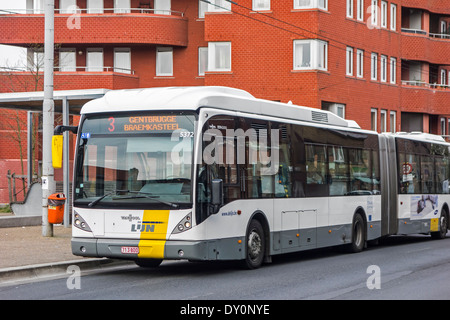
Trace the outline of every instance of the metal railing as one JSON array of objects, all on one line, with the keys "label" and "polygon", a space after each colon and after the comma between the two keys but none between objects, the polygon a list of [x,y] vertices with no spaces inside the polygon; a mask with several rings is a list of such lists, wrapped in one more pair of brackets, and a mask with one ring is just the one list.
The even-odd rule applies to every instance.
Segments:
[{"label": "metal railing", "polygon": [[[143,14],[166,15],[171,15],[184,17],[184,13],[179,11],[158,9],[144,8],[105,8],[101,9],[95,8],[77,8],[59,9],[55,9],[55,14],[71,14],[69,15],[78,14],[118,14],[136,14],[134,13]],[[0,15],[13,14],[44,14],[44,9],[0,9]]]},{"label": "metal railing", "polygon": [[[85,72],[89,73],[102,72],[109,72],[120,73],[124,74],[135,75],[135,70],[125,68],[115,67],[105,66],[107,67],[101,66],[79,66],[75,67],[63,66],[57,66],[59,67],[54,67],[54,71],[59,72]],[[0,67],[0,73],[10,72],[23,73],[30,72],[28,73],[39,72],[43,72],[43,67],[38,68],[40,69],[25,67]]]},{"label": "metal railing", "polygon": [[450,85],[439,84],[433,83],[433,84],[423,81],[414,80],[412,81],[403,80],[401,81],[403,86],[410,86],[427,88],[434,89],[439,89],[450,90]]},{"label": "metal railing", "polygon": [[428,33],[424,30],[419,29],[405,28],[401,28],[401,31],[407,33],[418,34],[425,35]]},{"label": "metal railing", "polygon": [[429,33],[429,35],[431,38],[442,39],[450,39],[450,34],[444,34],[440,33],[440,34],[433,33]]}]

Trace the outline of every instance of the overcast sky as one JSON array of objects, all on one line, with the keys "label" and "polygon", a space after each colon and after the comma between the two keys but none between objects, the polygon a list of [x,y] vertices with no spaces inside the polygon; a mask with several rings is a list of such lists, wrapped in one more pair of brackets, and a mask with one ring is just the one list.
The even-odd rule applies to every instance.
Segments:
[{"label": "overcast sky", "polygon": [[[0,45],[0,67],[10,66],[8,67],[16,66],[19,64],[23,65],[26,56],[23,49],[19,49],[16,47]],[[0,0],[0,10],[5,9],[26,9],[26,0]]]}]

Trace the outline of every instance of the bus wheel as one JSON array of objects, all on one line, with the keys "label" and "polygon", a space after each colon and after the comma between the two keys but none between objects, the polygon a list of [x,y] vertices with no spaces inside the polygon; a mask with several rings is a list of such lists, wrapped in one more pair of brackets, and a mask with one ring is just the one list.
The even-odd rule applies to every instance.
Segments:
[{"label": "bus wheel", "polygon": [[447,213],[444,209],[441,213],[439,224],[439,231],[435,232],[431,232],[431,237],[434,239],[444,239],[447,233],[448,225],[448,220]]},{"label": "bus wheel", "polygon": [[265,249],[265,238],[263,228],[260,222],[255,219],[251,221],[246,234],[246,256],[244,262],[244,266],[249,269],[253,269],[258,268],[262,265],[264,259]]},{"label": "bus wheel", "polygon": [[161,264],[163,260],[161,259],[136,259],[135,262],[139,267],[148,268],[155,268],[157,267]]},{"label": "bus wheel", "polygon": [[352,228],[352,242],[349,246],[349,251],[352,253],[356,253],[360,252],[364,249],[365,243],[365,225],[364,220],[360,214],[356,214],[353,221]]}]

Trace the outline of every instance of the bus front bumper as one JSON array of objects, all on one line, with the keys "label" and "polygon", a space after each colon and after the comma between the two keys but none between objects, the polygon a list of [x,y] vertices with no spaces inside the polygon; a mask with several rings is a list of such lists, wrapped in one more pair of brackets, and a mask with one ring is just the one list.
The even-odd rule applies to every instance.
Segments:
[{"label": "bus front bumper", "polygon": [[198,260],[236,260],[243,259],[244,249],[238,239],[230,239],[195,241],[157,240],[141,240],[107,239],[72,238],[71,244],[73,254],[78,256],[89,257],[103,257],[119,259],[128,259],[132,260],[146,258],[175,260],[179,259]]}]

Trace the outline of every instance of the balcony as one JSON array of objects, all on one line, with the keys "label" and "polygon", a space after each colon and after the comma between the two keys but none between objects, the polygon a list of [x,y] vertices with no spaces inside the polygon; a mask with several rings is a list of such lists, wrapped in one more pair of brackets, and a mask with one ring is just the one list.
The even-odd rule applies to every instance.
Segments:
[{"label": "balcony", "polygon": [[[88,9],[77,9],[73,13],[66,10],[55,10],[55,43],[62,44],[154,44],[186,47],[188,43],[188,22],[183,13],[175,11],[138,8],[139,9],[108,9],[104,8],[102,13],[93,13]],[[0,14],[0,43],[4,44],[25,46],[44,42],[44,15],[37,11],[32,13],[28,10],[2,10]]]},{"label": "balcony", "polygon": [[409,112],[427,113],[439,115],[440,114],[448,114],[448,106],[450,99],[450,85],[433,84],[422,81],[408,81],[402,80],[401,97],[401,101],[403,110]]},{"label": "balcony", "polygon": [[[54,74],[54,84],[55,90],[77,90],[81,88],[86,89],[96,89],[100,88],[105,89],[127,89],[139,87],[139,77],[135,74],[133,70],[124,70],[112,67],[104,67],[96,71],[91,71],[86,67],[78,67],[72,71],[62,71],[60,67],[56,67]],[[8,70],[0,71],[0,92],[43,91],[44,76],[43,72],[34,70],[26,70],[12,69]]]}]

